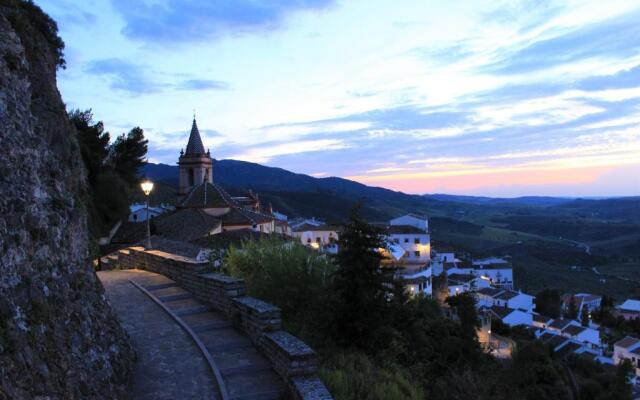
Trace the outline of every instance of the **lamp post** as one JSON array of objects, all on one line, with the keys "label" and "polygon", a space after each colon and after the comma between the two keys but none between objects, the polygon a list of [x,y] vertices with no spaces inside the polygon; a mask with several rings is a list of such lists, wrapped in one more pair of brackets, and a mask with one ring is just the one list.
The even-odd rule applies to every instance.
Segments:
[{"label": "lamp post", "polygon": [[146,197],[146,212],[147,234],[147,249],[151,249],[150,229],[149,206],[149,196],[153,188],[154,183],[149,180],[144,180],[140,185]]}]

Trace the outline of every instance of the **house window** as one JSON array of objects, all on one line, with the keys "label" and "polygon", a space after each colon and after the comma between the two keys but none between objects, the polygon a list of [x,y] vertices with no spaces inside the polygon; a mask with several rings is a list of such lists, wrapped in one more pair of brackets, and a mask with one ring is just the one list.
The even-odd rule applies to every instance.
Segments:
[{"label": "house window", "polygon": [[415,238],[414,241],[415,244],[419,244],[420,242],[420,238]]},{"label": "house window", "polygon": [[307,243],[311,243],[311,238],[308,238],[307,241]]},{"label": "house window", "polygon": [[418,251],[414,251],[414,256],[416,257],[420,257],[420,252]]},{"label": "house window", "polygon": [[320,237],[316,237],[316,242],[319,243],[321,242],[321,238]]},{"label": "house window", "polygon": [[404,243],[409,243],[409,238],[404,238]]},{"label": "house window", "polygon": [[138,216],[136,215],[138,214],[134,214],[133,216],[133,220],[136,221],[137,221]]}]

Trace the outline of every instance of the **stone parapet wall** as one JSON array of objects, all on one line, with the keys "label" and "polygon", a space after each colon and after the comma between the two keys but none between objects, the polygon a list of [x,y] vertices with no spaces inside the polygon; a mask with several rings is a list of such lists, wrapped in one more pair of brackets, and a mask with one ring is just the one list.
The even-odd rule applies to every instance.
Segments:
[{"label": "stone parapet wall", "polygon": [[118,252],[117,268],[125,269],[138,268],[164,275],[173,280],[199,300],[233,320],[234,324],[248,335],[257,348],[270,360],[275,371],[287,382],[292,398],[303,400],[320,400],[331,399],[331,396],[317,375],[317,359],[314,351],[302,341],[282,329],[281,310],[276,306],[246,295],[244,280],[217,273],[210,272],[211,268],[209,262],[200,262],[187,258],[155,250],[146,251],[143,247],[131,247]]}]

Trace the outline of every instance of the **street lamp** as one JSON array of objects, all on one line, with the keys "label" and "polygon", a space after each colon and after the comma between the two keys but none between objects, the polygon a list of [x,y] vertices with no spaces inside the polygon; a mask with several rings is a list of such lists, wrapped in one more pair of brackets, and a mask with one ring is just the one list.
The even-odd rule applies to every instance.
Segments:
[{"label": "street lamp", "polygon": [[149,249],[151,248],[150,229],[149,206],[149,195],[153,189],[154,183],[149,180],[144,180],[140,185],[146,197],[146,211],[147,233],[147,248]]}]

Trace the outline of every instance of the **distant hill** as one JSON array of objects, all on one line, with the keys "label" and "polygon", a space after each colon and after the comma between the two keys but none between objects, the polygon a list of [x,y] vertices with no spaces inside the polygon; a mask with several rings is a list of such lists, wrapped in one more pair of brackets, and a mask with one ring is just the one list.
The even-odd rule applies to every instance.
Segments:
[{"label": "distant hill", "polygon": [[512,198],[498,198],[478,196],[451,195],[447,194],[427,194],[423,197],[430,199],[445,201],[452,201],[461,203],[478,204],[513,204],[533,206],[552,206],[567,203],[576,199],[574,198],[538,196],[527,196]]},{"label": "distant hill", "polygon": [[[338,177],[318,178],[253,163],[231,160],[215,160],[214,165],[214,180],[229,190],[238,189],[254,189],[264,204],[272,204],[275,209],[291,217],[314,216],[333,222],[344,220],[353,206],[361,200],[363,217],[371,221],[384,221],[407,212],[428,214],[434,248],[454,248],[477,257],[493,255],[510,255],[516,266],[515,277],[518,287],[534,292],[544,287],[557,287],[565,291],[602,293],[618,296],[632,295],[640,283],[635,281],[640,273],[640,197],[601,199],[585,199],[532,196],[513,198],[497,198],[440,194],[414,195],[366,185]],[[142,173],[158,183],[151,201],[171,202],[176,199],[178,167],[164,164],[148,164]],[[608,277],[602,283],[602,277],[591,270],[595,266]],[[145,201],[141,194],[137,200]],[[576,264],[580,269],[572,269]]]}]

